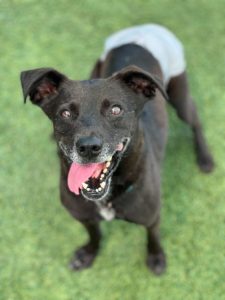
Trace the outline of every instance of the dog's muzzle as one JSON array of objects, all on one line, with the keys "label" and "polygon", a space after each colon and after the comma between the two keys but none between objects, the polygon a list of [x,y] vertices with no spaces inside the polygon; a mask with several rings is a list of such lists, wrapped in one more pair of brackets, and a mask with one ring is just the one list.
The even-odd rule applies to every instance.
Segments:
[{"label": "dog's muzzle", "polygon": [[83,197],[89,200],[94,201],[98,201],[103,199],[109,194],[110,190],[112,176],[118,166],[129,143],[130,139],[125,137],[117,146],[113,154],[107,158],[107,160],[102,163],[97,163],[82,165],[83,164],[72,163],[69,173],[68,178],[68,186],[70,190],[74,193],[78,195],[81,193]]}]

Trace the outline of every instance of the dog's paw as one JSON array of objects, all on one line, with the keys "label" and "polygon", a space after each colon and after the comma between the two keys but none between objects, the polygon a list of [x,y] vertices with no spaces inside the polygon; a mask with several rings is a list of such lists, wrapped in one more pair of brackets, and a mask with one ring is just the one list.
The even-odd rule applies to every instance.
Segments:
[{"label": "dog's paw", "polygon": [[164,253],[162,251],[161,253],[155,254],[148,254],[147,261],[148,262],[146,262],[149,269],[156,275],[160,275],[164,273],[166,269],[166,258]]},{"label": "dog's paw", "polygon": [[202,172],[207,173],[212,172],[215,166],[212,156],[209,154],[207,155],[202,155],[197,157],[197,162],[199,167]]},{"label": "dog's paw", "polygon": [[97,254],[97,251],[90,250],[88,246],[84,246],[80,248],[75,252],[74,256],[70,262],[69,267],[72,270],[76,271],[80,271],[84,269],[89,268],[93,263]]}]

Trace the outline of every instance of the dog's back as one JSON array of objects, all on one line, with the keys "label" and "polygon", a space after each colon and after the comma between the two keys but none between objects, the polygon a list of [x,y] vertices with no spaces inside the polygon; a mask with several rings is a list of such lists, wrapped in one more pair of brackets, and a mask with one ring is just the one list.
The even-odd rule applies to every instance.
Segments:
[{"label": "dog's back", "polygon": [[[186,64],[184,56],[183,46],[176,36],[166,28],[159,25],[153,24],[147,24],[128,28],[117,32],[113,34],[106,39],[103,52],[100,59],[103,63],[106,59],[109,52],[121,46],[129,44],[133,44],[138,45],[145,49],[156,59],[160,66],[163,76],[163,81],[166,86],[171,78],[180,74],[185,71]],[[141,52],[142,62],[144,59]],[[126,59],[128,58],[122,54],[122,56]]]}]

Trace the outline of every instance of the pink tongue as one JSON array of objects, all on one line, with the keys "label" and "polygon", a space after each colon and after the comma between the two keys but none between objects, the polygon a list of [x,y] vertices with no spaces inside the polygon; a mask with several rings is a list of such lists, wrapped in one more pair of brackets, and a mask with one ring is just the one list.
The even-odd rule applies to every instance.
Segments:
[{"label": "pink tongue", "polygon": [[96,163],[83,165],[75,163],[72,163],[72,164],[69,171],[68,178],[67,180],[70,191],[78,195],[79,195],[80,191],[78,190],[82,188],[82,183],[86,182],[90,177],[94,177],[97,178],[100,174],[103,169],[105,164],[103,163]]}]

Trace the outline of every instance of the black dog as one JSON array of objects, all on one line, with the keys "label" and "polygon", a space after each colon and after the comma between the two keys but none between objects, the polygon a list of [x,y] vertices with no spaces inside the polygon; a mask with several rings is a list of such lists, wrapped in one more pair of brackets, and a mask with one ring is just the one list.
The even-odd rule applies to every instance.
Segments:
[{"label": "black dog", "polygon": [[[73,81],[54,69],[44,68],[21,72],[21,79],[25,101],[28,95],[33,103],[40,106],[53,123],[54,129],[54,135],[57,143],[61,167],[61,179],[60,183],[61,201],[71,214],[84,225],[90,235],[90,240],[87,244],[76,251],[71,265],[73,269],[80,270],[90,266],[98,253],[101,237],[99,221],[103,219],[109,220],[116,218],[125,220],[145,226],[147,233],[147,264],[150,269],[157,274],[163,273],[166,265],[165,255],[160,243],[159,232],[160,208],[160,167],[163,157],[167,136],[167,115],[165,109],[165,98],[175,108],[179,117],[191,126],[193,133],[198,165],[203,172],[210,172],[213,168],[213,160],[207,148],[195,107],[190,97],[184,63],[181,46],[176,38],[168,30],[156,25],[147,25],[133,28],[113,36],[107,41],[105,52],[102,57],[96,64],[92,73],[92,79],[85,81]],[[157,46],[159,51],[151,50],[151,43],[149,39],[154,32],[153,47]],[[138,30],[138,42],[132,35],[132,31]],[[160,44],[161,37],[166,37],[166,42]],[[179,51],[173,54],[173,44],[178,47],[174,51]],[[149,45],[144,43],[149,40]]]}]

